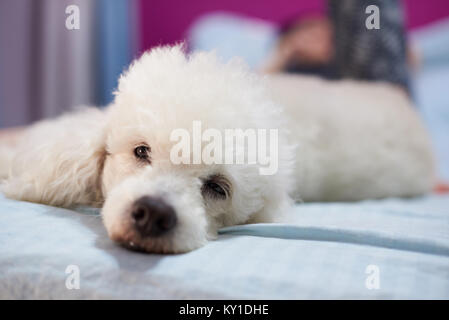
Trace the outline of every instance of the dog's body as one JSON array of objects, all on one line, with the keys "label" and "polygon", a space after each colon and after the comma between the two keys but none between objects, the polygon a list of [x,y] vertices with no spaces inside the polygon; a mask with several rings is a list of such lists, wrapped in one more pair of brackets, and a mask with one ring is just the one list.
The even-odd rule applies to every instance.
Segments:
[{"label": "dog's body", "polygon": [[273,98],[283,106],[289,122],[291,144],[297,142],[295,174],[295,199],[301,198],[306,201],[353,201],[373,198],[415,196],[428,192],[434,183],[433,160],[429,138],[405,91],[385,83],[364,82],[347,80],[341,81],[327,81],[316,78],[295,76],[278,76],[271,79],[270,86]]},{"label": "dog's body", "polygon": [[[30,128],[14,151],[15,155],[9,163],[8,176],[1,188],[11,198],[68,207],[82,204],[103,206],[102,213],[105,225],[111,238],[127,246],[153,252],[181,252],[197,248],[216,235],[217,228],[234,224],[272,221],[289,207],[291,200],[354,200],[392,196],[412,196],[426,193],[433,185],[433,160],[428,136],[405,94],[400,90],[385,84],[359,83],[349,81],[329,82],[312,78],[278,76],[263,80],[236,64],[220,65],[213,54],[199,53],[187,58],[179,47],[157,49],[143,55],[121,79],[114,103],[107,110],[87,109],[38,124]],[[192,132],[192,122],[200,120],[204,129],[213,128],[222,131],[232,128],[279,129],[279,168],[274,175],[260,175],[258,163],[234,164],[174,164],[170,157],[174,142],[170,140],[173,130],[180,128]]]}]

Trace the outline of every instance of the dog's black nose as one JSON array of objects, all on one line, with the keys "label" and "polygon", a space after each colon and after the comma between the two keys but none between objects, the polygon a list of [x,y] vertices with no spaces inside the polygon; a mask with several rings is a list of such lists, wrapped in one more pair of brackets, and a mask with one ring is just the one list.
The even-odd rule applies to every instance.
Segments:
[{"label": "dog's black nose", "polygon": [[155,237],[160,236],[172,229],[173,229],[176,224],[177,218],[175,210],[160,197],[145,196],[135,201],[131,213],[135,228],[143,237]]}]

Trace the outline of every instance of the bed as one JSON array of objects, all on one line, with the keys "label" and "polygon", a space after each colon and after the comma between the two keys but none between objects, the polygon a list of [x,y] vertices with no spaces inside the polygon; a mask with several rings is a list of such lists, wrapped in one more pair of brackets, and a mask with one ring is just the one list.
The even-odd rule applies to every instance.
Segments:
[{"label": "bed", "polygon": [[[83,207],[75,211],[0,198],[0,298],[7,299],[272,299],[449,299],[449,196],[431,196],[407,200],[391,199],[355,203],[301,204],[294,208],[295,220],[290,224],[259,224],[236,226],[222,229],[218,238],[204,247],[186,254],[170,255],[143,254],[129,251],[114,244],[107,236],[98,211]],[[79,271],[79,290],[68,284],[74,267]]]}]

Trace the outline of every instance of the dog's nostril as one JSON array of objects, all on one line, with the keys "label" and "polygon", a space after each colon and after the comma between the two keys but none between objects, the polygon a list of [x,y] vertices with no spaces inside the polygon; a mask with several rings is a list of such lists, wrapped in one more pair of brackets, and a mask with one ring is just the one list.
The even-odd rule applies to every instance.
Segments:
[{"label": "dog's nostril", "polygon": [[149,208],[141,204],[136,204],[132,212],[132,216],[134,220],[134,222],[138,225],[144,226],[146,223],[149,217]]},{"label": "dog's nostril", "polygon": [[136,229],[142,237],[157,237],[173,229],[176,224],[177,219],[176,214],[172,206],[165,202],[162,198],[158,197],[145,196],[139,199],[134,203],[131,214],[133,219],[135,229]]},{"label": "dog's nostril", "polygon": [[174,214],[165,214],[158,219],[156,223],[157,223],[157,227],[161,230],[169,230],[173,228],[176,223],[176,215]]}]

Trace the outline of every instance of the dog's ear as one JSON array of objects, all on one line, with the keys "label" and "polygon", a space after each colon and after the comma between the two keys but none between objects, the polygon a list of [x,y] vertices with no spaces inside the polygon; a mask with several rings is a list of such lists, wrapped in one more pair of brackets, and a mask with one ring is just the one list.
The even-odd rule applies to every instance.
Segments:
[{"label": "dog's ear", "polygon": [[38,123],[27,130],[18,145],[11,160],[8,178],[2,184],[0,188],[9,198],[66,207],[82,204],[87,205],[100,205],[102,201],[100,182],[105,153],[105,134],[106,112],[98,109],[86,108],[74,113],[65,115],[59,118]]}]

